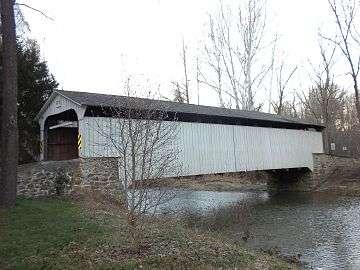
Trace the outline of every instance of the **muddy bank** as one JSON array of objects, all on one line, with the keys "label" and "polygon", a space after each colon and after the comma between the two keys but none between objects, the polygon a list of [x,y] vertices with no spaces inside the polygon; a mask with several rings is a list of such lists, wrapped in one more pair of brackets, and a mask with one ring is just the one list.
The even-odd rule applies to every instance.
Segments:
[{"label": "muddy bank", "polygon": [[360,160],[356,159],[324,155],[315,155],[315,163],[313,171],[297,168],[285,170],[269,171],[257,171],[230,173],[224,173],[173,178],[169,178],[154,182],[148,183],[150,187],[164,187],[208,191],[245,191],[250,190],[275,192],[280,191],[315,192],[334,192],[343,194],[360,196]]},{"label": "muddy bank", "polygon": [[268,180],[270,179],[270,175],[267,172],[255,171],[253,172],[245,172],[233,173],[219,174],[184,177],[167,179],[151,184],[153,187],[157,186],[186,189],[194,190],[211,191],[236,191],[253,190],[266,191],[268,186],[267,185]]},{"label": "muddy bank", "polygon": [[[274,180],[274,176],[265,171],[255,171],[251,172],[244,172],[220,174],[194,176],[188,177],[170,178],[148,184],[152,187],[164,187],[186,189],[192,190],[209,191],[248,191],[252,190],[257,191],[269,191],[270,188],[269,183]],[[360,167],[347,168],[337,166],[329,173],[324,174],[318,184],[309,191],[312,192],[332,192],[345,195],[360,196]]]}]

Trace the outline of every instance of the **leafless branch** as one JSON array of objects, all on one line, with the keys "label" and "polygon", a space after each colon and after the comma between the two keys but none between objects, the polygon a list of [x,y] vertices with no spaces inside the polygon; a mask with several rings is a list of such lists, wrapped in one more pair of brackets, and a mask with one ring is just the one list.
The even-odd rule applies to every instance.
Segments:
[{"label": "leafless branch", "polygon": [[46,13],[40,10],[28,5],[24,3],[22,3],[16,2],[15,5],[22,6],[23,6],[38,13],[39,13],[47,19],[53,21],[54,21],[54,19],[46,14]]},{"label": "leafless branch", "polygon": [[[339,48],[348,63],[349,67],[349,71],[348,73],[351,77],[353,81],[353,85],[355,101],[359,122],[360,124],[360,99],[358,81],[358,77],[360,70],[359,37],[357,29],[356,30],[355,20],[359,6],[358,1],[354,0],[344,2],[343,0],[327,0],[332,14],[335,20],[335,24],[338,32],[338,37],[333,38],[322,35],[320,36],[324,39],[331,42]],[[351,48],[355,45],[357,45],[357,48]]]},{"label": "leafless branch", "polygon": [[117,99],[112,100],[114,107],[110,108],[104,108],[102,113],[108,117],[93,118],[93,126],[89,127],[96,133],[98,138],[97,143],[88,142],[96,152],[96,156],[114,156],[118,162],[118,178],[124,191],[125,212],[128,218],[129,224],[132,229],[132,234],[137,245],[140,241],[138,231],[143,225],[141,220],[143,214],[153,214],[158,207],[174,197],[175,193],[167,189],[159,187],[158,183],[167,177],[177,177],[182,169],[178,157],[179,151],[176,143],[177,141],[178,125],[175,114],[169,114],[165,102],[151,102],[147,99],[138,99],[132,97],[133,90],[128,79],[125,90],[127,94],[126,106],[122,103],[117,104]]},{"label": "leafless branch", "polygon": [[[209,39],[205,47],[205,53],[210,74],[202,72],[202,80],[214,90],[216,91],[221,105],[224,104],[225,97],[229,98],[235,106],[236,109],[243,109],[252,110],[256,109],[255,102],[255,96],[257,91],[261,86],[270,69],[269,64],[265,64],[258,66],[259,55],[263,48],[264,33],[266,25],[266,9],[263,1],[250,0],[246,0],[244,4],[240,6],[236,15],[220,1],[219,13],[209,16]],[[208,79],[215,75],[217,80]]]}]

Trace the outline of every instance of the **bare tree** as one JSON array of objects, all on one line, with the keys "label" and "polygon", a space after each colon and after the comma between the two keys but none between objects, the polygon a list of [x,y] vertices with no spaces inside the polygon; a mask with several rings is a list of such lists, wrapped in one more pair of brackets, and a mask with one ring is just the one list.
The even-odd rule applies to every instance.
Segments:
[{"label": "bare tree", "polygon": [[294,118],[303,118],[302,115],[302,111],[301,102],[299,102],[299,99],[298,99],[296,90],[293,90],[291,94],[292,99],[284,102],[282,107],[282,115],[287,116]]},{"label": "bare tree", "polygon": [[11,0],[3,0],[1,3],[1,23],[2,45],[2,72],[1,93],[2,97],[1,128],[2,159],[1,164],[0,200],[0,207],[11,207],[15,206],[16,193],[17,177],[18,151],[17,109],[17,71],[16,48],[16,36],[14,12],[14,2]]},{"label": "bare tree", "polygon": [[[200,69],[199,74],[201,78],[200,82],[208,86],[216,92],[218,97],[219,103],[221,107],[225,107],[225,104],[223,94],[223,72],[222,60],[223,44],[221,41],[218,27],[215,26],[213,18],[209,15],[209,34],[208,34],[210,42],[205,45],[205,51],[206,55],[207,63],[210,73],[207,77]],[[210,79],[214,77],[214,80]]]},{"label": "bare tree", "polygon": [[94,128],[102,140],[98,146],[117,158],[118,162],[118,176],[124,192],[124,209],[134,244],[134,248],[138,251],[141,245],[143,220],[146,214],[154,214],[160,205],[174,198],[175,192],[160,187],[156,183],[166,177],[177,177],[181,168],[178,158],[178,149],[176,145],[176,141],[178,130],[178,124],[176,120],[176,115],[167,113],[167,102],[147,99],[140,99],[131,97],[133,92],[128,81],[127,86],[127,96],[120,99],[114,98],[112,108],[104,108],[104,112],[112,117],[98,120]]},{"label": "bare tree", "polygon": [[197,56],[196,61],[196,78],[197,94],[197,105],[200,105],[200,70],[199,59]]},{"label": "bare tree", "polygon": [[358,127],[357,113],[355,103],[354,94],[345,96],[344,103],[344,109],[339,117],[337,129],[334,140],[338,146],[335,150],[335,154],[342,155],[348,155],[354,157],[360,157],[360,131]]},{"label": "bare tree", "polygon": [[283,114],[284,105],[285,101],[285,94],[288,84],[292,77],[295,73],[298,67],[294,67],[287,76],[284,73],[285,62],[283,60],[276,75],[277,88],[277,92],[278,98],[277,96],[277,101],[271,103],[276,114],[281,115]]},{"label": "bare tree", "polygon": [[174,81],[170,82],[174,85],[174,101],[184,103],[184,102],[189,103],[190,103],[189,89],[189,80],[187,56],[187,47],[186,47],[184,39],[182,41],[182,49],[181,54],[182,66],[184,74],[184,81],[180,83],[178,82],[180,81]]},{"label": "bare tree", "polygon": [[174,95],[173,97],[173,101],[181,103],[185,103],[185,99],[184,94],[180,85],[178,82],[172,82],[173,86],[174,86],[173,95]]},{"label": "bare tree", "polygon": [[243,98],[243,107],[250,110],[254,109],[254,101],[255,91],[254,86],[259,85],[262,81],[268,70],[262,66],[259,72],[255,74],[254,65],[262,45],[266,23],[266,13],[262,1],[252,0],[247,1],[244,11],[240,6],[239,11],[239,16],[238,27],[240,35],[242,38],[244,52],[237,51],[238,56],[243,65],[242,69],[244,74],[244,79],[242,85],[244,92],[245,98]]},{"label": "bare tree", "polygon": [[331,137],[336,128],[336,122],[344,108],[344,102],[345,92],[342,90],[334,83],[332,71],[335,51],[336,47],[333,47],[329,54],[327,53],[323,45],[320,43],[321,66],[314,68],[314,82],[315,86],[310,89],[308,94],[302,93],[301,100],[305,110],[305,117],[322,124],[327,128],[324,131],[324,140],[325,152],[329,153],[329,146],[331,142]]},{"label": "bare tree", "polygon": [[349,70],[348,74],[352,77],[354,93],[355,100],[355,104],[357,112],[359,123],[360,121],[360,102],[358,81],[357,81],[360,69],[360,35],[357,29],[356,21],[356,17],[358,10],[359,6],[359,2],[356,0],[328,0],[329,6],[335,21],[338,33],[337,37],[333,38],[322,36],[325,39],[332,42],[334,44],[339,48],[346,60],[349,66]]},{"label": "bare tree", "polygon": [[[54,19],[46,14],[45,12],[39,9],[33,7],[24,3],[20,3],[16,2],[18,3],[13,3],[17,6],[22,6],[27,8],[41,15],[47,19],[53,21],[54,21]],[[20,9],[18,7],[16,10],[15,8],[16,16],[16,17],[20,19],[20,23],[25,24],[22,26],[24,26],[29,29],[29,25],[24,18],[22,13]]]},{"label": "bare tree", "polygon": [[189,81],[188,76],[187,59],[187,48],[186,48],[184,39],[183,38],[182,49],[182,58],[183,62],[184,76],[184,88],[186,104],[190,102],[189,95]]},{"label": "bare tree", "polygon": [[241,109],[241,98],[240,75],[240,68],[236,61],[241,58],[236,59],[236,46],[232,40],[233,36],[231,24],[232,23],[231,19],[232,19],[230,10],[225,11],[223,6],[221,2],[219,21],[217,24],[218,30],[217,31],[220,35],[219,39],[222,45],[221,48],[223,48],[221,54],[222,64],[230,86],[230,89],[226,92],[231,98],[235,104],[236,109]]},{"label": "bare tree", "polygon": [[[344,109],[341,113],[339,119],[340,120],[339,127],[341,130],[350,134],[355,130],[357,129],[357,115],[354,96],[353,95],[348,95],[344,97]],[[358,143],[360,147],[360,140]],[[360,154],[360,150],[358,153]]]},{"label": "bare tree", "polygon": [[275,70],[275,60],[277,51],[278,39],[278,35],[276,34],[274,39],[271,53],[270,70],[270,78],[269,83],[265,89],[269,92],[268,107],[268,113],[271,113],[273,101],[272,100],[273,83]]},{"label": "bare tree", "polygon": [[255,96],[257,91],[269,70],[269,64],[259,64],[260,54],[264,47],[264,32],[266,24],[266,16],[265,1],[246,0],[244,5],[239,6],[238,13],[234,15],[229,8],[225,8],[221,1],[218,15],[210,16],[209,23],[209,42],[205,47],[205,51],[208,61],[209,70],[216,74],[217,80],[215,82],[207,78],[204,73],[202,81],[216,91],[219,97],[220,104],[223,105],[225,95],[230,99],[237,109],[256,110],[255,101]]}]

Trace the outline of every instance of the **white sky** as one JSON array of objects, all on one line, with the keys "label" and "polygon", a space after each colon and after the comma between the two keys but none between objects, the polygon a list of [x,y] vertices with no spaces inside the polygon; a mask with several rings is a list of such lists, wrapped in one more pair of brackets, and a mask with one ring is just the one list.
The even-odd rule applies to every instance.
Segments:
[{"label": "white sky", "polygon": [[[171,80],[181,80],[183,74],[180,54],[183,36],[189,49],[188,54],[194,69],[196,56],[203,46],[206,35],[207,14],[214,11],[219,4],[218,0],[107,0],[100,1],[90,0],[23,0],[22,2],[41,10],[56,20],[50,21],[33,11],[22,8],[31,29],[30,35],[39,41],[44,58],[48,61],[50,70],[55,76],[63,89],[68,90],[121,94],[124,76],[130,74],[151,80],[152,84],[160,84],[162,95],[171,96]],[[316,62],[318,58],[318,47],[317,38],[318,28],[329,28],[332,23],[327,5],[327,0],[268,0],[268,29],[270,33],[277,31],[281,37],[280,46],[290,66],[299,66],[299,71],[291,84],[293,88],[307,88],[309,84],[308,74],[310,70],[307,64],[309,59]],[[217,105],[216,97],[209,89],[200,88],[200,104]],[[239,1],[229,0],[223,2],[236,6]],[[258,100],[264,99],[265,93],[258,93]],[[193,90],[192,102],[196,104],[195,94]],[[190,85],[195,89],[193,80]]]}]

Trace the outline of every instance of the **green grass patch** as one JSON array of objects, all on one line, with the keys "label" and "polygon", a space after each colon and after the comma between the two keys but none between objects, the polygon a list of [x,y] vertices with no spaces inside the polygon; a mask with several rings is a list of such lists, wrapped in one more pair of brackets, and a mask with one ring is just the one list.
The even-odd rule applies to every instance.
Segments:
[{"label": "green grass patch", "polygon": [[[68,200],[49,198],[44,199],[18,199],[15,209],[0,211],[0,257],[10,268],[21,269],[61,269],[64,263],[69,263],[70,256],[63,250],[66,248],[70,248],[80,244],[83,247],[93,247],[101,240],[105,233],[103,228],[83,216],[81,210]],[[72,262],[74,269],[83,265],[84,261],[80,260],[75,260]]]}]

